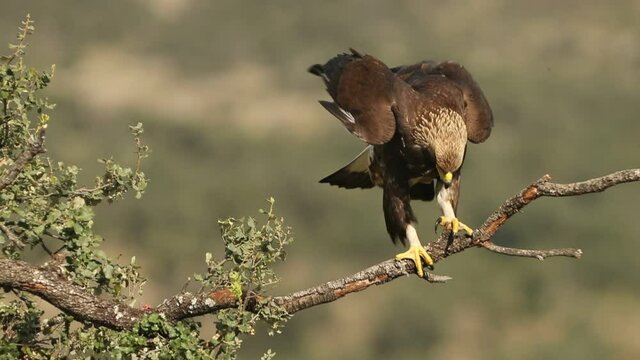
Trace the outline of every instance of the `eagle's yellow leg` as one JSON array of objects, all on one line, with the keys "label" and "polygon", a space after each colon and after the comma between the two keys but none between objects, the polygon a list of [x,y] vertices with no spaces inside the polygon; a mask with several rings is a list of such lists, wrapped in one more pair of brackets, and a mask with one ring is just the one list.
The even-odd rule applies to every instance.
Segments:
[{"label": "eagle's yellow leg", "polygon": [[397,260],[406,259],[410,259],[415,263],[417,271],[417,275],[420,277],[424,277],[424,273],[422,261],[424,260],[428,267],[433,267],[433,261],[431,257],[422,245],[412,245],[407,251],[396,255],[395,257]]},{"label": "eagle's yellow leg", "polygon": [[409,249],[405,252],[399,254],[394,257],[398,260],[404,259],[408,259],[412,260],[415,264],[417,271],[417,275],[424,278],[424,273],[422,261],[424,261],[429,268],[433,269],[433,260],[426,250],[421,244],[417,235],[415,227],[411,224],[408,224],[405,230],[406,232],[405,236],[409,243]]},{"label": "eagle's yellow leg", "polygon": [[438,225],[449,228],[449,226],[455,235],[459,230],[465,231],[467,235],[471,236],[473,233],[473,229],[461,222],[455,217],[442,216],[437,219],[436,224],[436,230]]},{"label": "eagle's yellow leg", "polygon": [[[458,220],[455,214],[455,205],[457,202],[457,197],[459,186],[448,186],[442,185],[438,191],[437,200],[442,212],[443,216],[441,216],[436,220],[435,227],[436,232],[438,225],[451,229],[454,235],[458,233],[459,230],[464,230],[465,233],[470,236],[473,234],[473,229]],[[445,180],[448,175],[445,176]]]}]

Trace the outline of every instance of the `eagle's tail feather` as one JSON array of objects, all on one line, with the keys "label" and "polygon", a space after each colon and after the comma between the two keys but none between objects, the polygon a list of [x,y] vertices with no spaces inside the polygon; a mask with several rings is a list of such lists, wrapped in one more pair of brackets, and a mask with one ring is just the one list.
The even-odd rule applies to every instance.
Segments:
[{"label": "eagle's tail feather", "polygon": [[371,160],[372,146],[367,146],[356,158],[347,165],[330,175],[320,180],[320,183],[327,183],[348,189],[357,188],[371,188],[374,186],[369,171],[369,167]]}]

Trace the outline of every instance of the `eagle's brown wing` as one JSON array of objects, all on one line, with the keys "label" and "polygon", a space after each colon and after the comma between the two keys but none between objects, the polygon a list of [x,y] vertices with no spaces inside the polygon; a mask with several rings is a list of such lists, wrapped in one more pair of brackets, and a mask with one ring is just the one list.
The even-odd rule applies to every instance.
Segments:
[{"label": "eagle's brown wing", "polygon": [[391,69],[398,77],[406,82],[419,92],[430,91],[435,88],[429,83],[435,80],[433,75],[440,75],[453,82],[459,87],[463,95],[465,106],[465,115],[464,117],[468,135],[468,140],[474,143],[479,143],[484,141],[489,137],[493,124],[493,118],[492,111],[482,91],[469,72],[460,64],[453,62],[447,62],[437,63],[433,61],[423,61],[413,65],[399,66]]},{"label": "eagle's brown wing", "polygon": [[377,145],[387,143],[393,136],[396,129],[396,120],[392,109],[394,105],[394,82],[399,81],[385,64],[370,55],[362,55],[352,50],[352,54],[342,54],[335,57],[323,65],[317,64],[310,67],[309,72],[318,76],[322,77],[334,102],[319,101],[325,108],[343,123],[349,131],[367,143]]},{"label": "eagle's brown wing", "polygon": [[419,76],[423,76],[427,74],[431,68],[435,67],[438,63],[434,61],[426,60],[410,65],[403,65],[392,68],[391,71],[397,76],[401,79],[410,84],[412,77]]},{"label": "eagle's brown wing", "polygon": [[460,64],[453,62],[443,62],[429,69],[429,73],[434,74],[441,74],[457,84],[461,89],[463,93],[465,105],[465,120],[468,136],[468,140],[474,143],[479,143],[485,141],[490,135],[493,125],[493,116],[492,111],[482,91],[469,72]]}]

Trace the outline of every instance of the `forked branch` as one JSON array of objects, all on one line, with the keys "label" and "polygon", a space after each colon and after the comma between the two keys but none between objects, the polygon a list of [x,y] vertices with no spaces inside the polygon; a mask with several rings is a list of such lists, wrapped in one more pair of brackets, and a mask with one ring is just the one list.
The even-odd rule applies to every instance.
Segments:
[{"label": "forked branch", "polygon": [[[85,290],[71,283],[46,266],[38,268],[21,261],[2,259],[0,263],[0,285],[6,288],[27,291],[45,300],[76,319],[115,329],[128,329],[145,313],[162,313],[170,320],[175,321],[216,312],[222,309],[244,305],[251,311],[259,299],[267,299],[258,295],[245,295],[244,301],[240,302],[230,289],[221,289],[194,294],[185,292],[176,295],[154,308],[145,311],[125,304],[93,296]],[[630,169],[578,183],[560,184],[550,182],[550,177],[546,175],[503,203],[470,237],[461,235],[452,237],[450,232],[445,232],[435,241],[426,246],[435,262],[472,247],[481,247],[500,254],[542,259],[552,256],[580,257],[583,251],[576,249],[526,250],[499,246],[491,242],[492,238],[508,219],[530,203],[542,196],[556,197],[573,196],[602,191],[612,186],[629,182],[640,181],[640,169]],[[415,266],[411,260],[387,260],[352,275],[284,296],[273,297],[268,299],[282,306],[291,314],[317,305],[334,301],[346,295],[363,290],[373,285],[380,285],[399,277],[416,273]],[[428,273],[425,279],[430,282],[445,282],[449,277]]]}]

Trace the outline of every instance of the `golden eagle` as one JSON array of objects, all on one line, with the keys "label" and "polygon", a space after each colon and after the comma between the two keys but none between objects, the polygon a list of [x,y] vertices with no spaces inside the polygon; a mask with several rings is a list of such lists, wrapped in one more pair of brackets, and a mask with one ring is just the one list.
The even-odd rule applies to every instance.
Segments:
[{"label": "golden eagle", "polygon": [[489,138],[493,124],[492,111],[480,88],[465,68],[457,63],[425,61],[413,65],[390,68],[373,56],[361,54],[351,48],[351,53],[338,55],[323,65],[317,64],[310,67],[309,72],[322,78],[334,102],[320,101],[324,108],[340,120],[348,130],[369,145],[351,163],[320,181],[346,188],[370,188],[376,186],[383,187],[383,205],[386,228],[393,242],[409,243],[409,250],[396,256],[397,260],[407,258],[415,262],[419,276],[423,277],[422,259],[430,268],[434,262],[419,241],[414,225],[416,220],[410,205],[412,199],[430,201],[436,198],[443,214],[435,224],[451,228],[455,234],[461,229],[471,236],[473,230],[458,220],[455,215],[459,197],[461,168],[465,157],[467,140],[477,144]]}]

